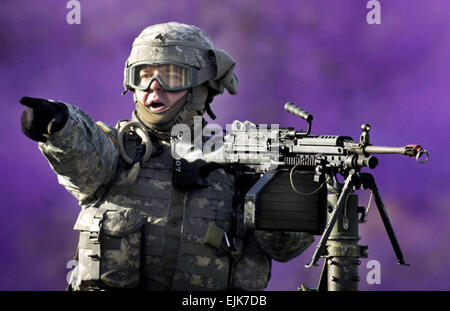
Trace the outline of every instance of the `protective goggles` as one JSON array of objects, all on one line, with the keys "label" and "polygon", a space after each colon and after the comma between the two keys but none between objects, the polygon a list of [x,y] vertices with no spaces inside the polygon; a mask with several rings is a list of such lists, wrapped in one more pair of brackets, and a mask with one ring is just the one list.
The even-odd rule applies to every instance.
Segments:
[{"label": "protective goggles", "polygon": [[132,65],[128,70],[128,83],[130,87],[144,91],[148,90],[153,81],[156,79],[165,91],[181,91],[199,85],[215,76],[215,66],[211,64],[199,70],[182,64],[166,63],[157,63],[159,64],[142,62]]}]

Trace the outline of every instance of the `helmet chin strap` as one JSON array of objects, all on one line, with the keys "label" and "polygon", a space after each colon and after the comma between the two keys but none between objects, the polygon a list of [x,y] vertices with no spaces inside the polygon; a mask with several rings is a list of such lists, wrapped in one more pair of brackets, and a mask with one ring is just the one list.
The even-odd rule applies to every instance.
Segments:
[{"label": "helmet chin strap", "polygon": [[144,106],[140,105],[137,100],[136,94],[133,96],[136,107],[135,111],[133,113],[133,117],[135,117],[145,125],[156,136],[167,141],[170,137],[172,127],[177,124],[184,123],[191,127],[193,126],[193,117],[197,115],[201,115],[205,112],[208,89],[206,86],[200,85],[193,88],[189,89],[187,94],[174,104],[173,106],[182,105],[178,112],[174,117],[163,123],[153,123],[148,120],[147,111],[139,108]]}]

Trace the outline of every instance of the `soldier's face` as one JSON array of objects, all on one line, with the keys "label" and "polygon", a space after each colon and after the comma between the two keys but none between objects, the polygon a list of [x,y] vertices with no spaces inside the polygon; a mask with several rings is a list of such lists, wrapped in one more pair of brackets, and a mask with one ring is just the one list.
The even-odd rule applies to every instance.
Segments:
[{"label": "soldier's face", "polygon": [[136,94],[137,100],[147,108],[153,113],[161,114],[168,110],[184,96],[187,92],[187,90],[172,92],[165,91],[157,80],[154,80],[147,91],[136,90]]}]

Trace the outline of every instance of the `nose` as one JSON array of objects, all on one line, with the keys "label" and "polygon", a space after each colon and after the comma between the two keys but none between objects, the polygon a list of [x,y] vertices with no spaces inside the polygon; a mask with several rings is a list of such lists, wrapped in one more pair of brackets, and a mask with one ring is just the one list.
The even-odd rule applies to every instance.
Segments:
[{"label": "nose", "polygon": [[149,91],[150,93],[158,91],[160,92],[164,92],[164,90],[160,84],[158,80],[154,79],[156,80],[153,80],[150,86]]}]

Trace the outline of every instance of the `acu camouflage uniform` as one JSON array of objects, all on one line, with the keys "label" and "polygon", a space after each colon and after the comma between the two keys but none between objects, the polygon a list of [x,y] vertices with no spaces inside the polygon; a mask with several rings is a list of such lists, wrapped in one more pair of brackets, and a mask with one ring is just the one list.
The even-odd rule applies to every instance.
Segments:
[{"label": "acu camouflage uniform", "polygon": [[[80,231],[80,237],[77,254],[78,264],[72,275],[69,288],[75,290],[124,288],[137,288],[153,290],[264,290],[270,278],[271,260],[286,261],[295,257],[312,243],[314,237],[304,233],[282,232],[244,231],[242,211],[232,200],[236,190],[233,175],[220,169],[209,174],[209,188],[181,191],[172,186],[172,159],[169,141],[149,128],[148,133],[152,140],[153,153],[149,160],[142,163],[137,175],[130,179],[131,165],[127,165],[121,157],[117,143],[117,134],[121,122],[114,129],[102,123],[95,123],[84,111],[68,104],[69,120],[59,132],[49,136],[46,143],[39,143],[39,147],[58,176],[59,183],[78,199],[82,209],[73,229]],[[224,85],[229,91],[235,83],[229,63],[224,70],[218,66],[216,79],[209,81],[209,88],[218,93],[223,92]],[[219,245],[211,245],[203,241],[210,225],[218,227],[228,233],[234,247],[231,251],[223,239]],[[125,134],[125,148],[128,155],[135,155],[140,142],[136,134]],[[135,56],[139,59],[141,41],[136,40],[137,47],[131,55],[128,62]],[[216,59],[227,59],[223,51],[213,50]],[[203,111],[195,101],[194,93],[192,109]],[[162,26],[170,29],[177,29],[178,23]],[[132,120],[141,122],[134,112]],[[169,42],[168,49],[178,49]],[[196,56],[197,61],[204,59]],[[203,64],[191,64],[199,67]]]}]

